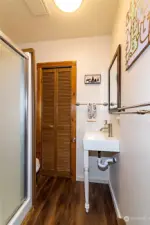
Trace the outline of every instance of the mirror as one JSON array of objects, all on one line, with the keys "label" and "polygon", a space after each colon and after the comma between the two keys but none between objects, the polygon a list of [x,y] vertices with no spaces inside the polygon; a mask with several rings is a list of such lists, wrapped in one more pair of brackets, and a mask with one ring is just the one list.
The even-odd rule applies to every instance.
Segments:
[{"label": "mirror", "polygon": [[111,63],[109,68],[108,75],[108,99],[109,111],[110,113],[119,110],[117,109],[121,107],[121,45],[119,45]]}]

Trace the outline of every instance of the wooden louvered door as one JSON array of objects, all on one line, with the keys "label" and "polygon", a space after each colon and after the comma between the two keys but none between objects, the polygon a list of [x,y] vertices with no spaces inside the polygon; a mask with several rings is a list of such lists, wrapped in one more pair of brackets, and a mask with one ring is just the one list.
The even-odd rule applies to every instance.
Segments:
[{"label": "wooden louvered door", "polygon": [[67,176],[71,176],[70,172],[71,172],[70,166],[71,154],[70,155],[71,149],[71,88],[71,68],[59,68],[61,69],[57,69],[57,111],[56,115],[57,127],[57,145],[56,143],[57,153],[57,173],[59,174],[63,174]]},{"label": "wooden louvered door", "polygon": [[72,104],[74,100],[75,96],[75,92],[73,92],[73,79],[76,77],[73,77],[73,71],[72,67],[68,67],[64,68],[54,68],[50,69],[48,68],[42,69],[42,83],[41,112],[41,144],[42,152],[41,150],[42,168],[42,174],[49,175],[69,177],[73,177],[75,168],[74,158],[73,158],[76,154],[72,152],[75,151],[75,143],[72,141],[75,136],[75,128],[73,128],[73,123],[75,123],[75,111]]},{"label": "wooden louvered door", "polygon": [[41,125],[42,133],[41,131],[42,141],[42,169],[43,173],[47,174],[54,173],[56,168],[55,163],[55,94],[54,90],[55,88],[56,70],[52,69],[53,70],[47,69],[49,70],[44,69],[42,72],[42,107],[41,111],[42,115]]}]

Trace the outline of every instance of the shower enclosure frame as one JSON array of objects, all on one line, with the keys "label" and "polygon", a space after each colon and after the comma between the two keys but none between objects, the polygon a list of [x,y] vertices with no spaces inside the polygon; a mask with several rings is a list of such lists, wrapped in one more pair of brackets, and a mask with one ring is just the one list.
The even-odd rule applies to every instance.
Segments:
[{"label": "shower enclosure frame", "polygon": [[[4,33],[0,31],[0,40],[1,40],[12,49],[22,57],[24,58],[25,62],[24,74],[25,88],[25,104],[24,108],[25,112],[24,115],[24,119],[25,129],[24,127],[25,137],[24,143],[25,149],[25,163],[26,167],[25,176],[26,181],[25,182],[27,190],[27,196],[26,198],[14,213],[11,217],[8,223],[8,225],[21,224],[25,216],[29,211],[32,207],[32,137],[33,133],[32,132],[33,128],[31,123],[33,119],[32,104],[32,93],[30,89],[29,91],[29,87],[31,89],[32,88],[28,86],[29,82],[28,78],[31,77],[31,73],[30,68],[31,70],[31,64],[30,66],[31,61],[28,56],[17,47]],[[29,137],[30,134],[30,139]]]},{"label": "shower enclosure frame", "polygon": [[32,98],[32,202],[33,206],[35,204],[36,196],[36,112],[35,114],[36,110],[36,85],[35,76],[36,72],[35,63],[35,50],[32,48],[21,49],[25,53],[29,53],[31,56],[31,78]]}]

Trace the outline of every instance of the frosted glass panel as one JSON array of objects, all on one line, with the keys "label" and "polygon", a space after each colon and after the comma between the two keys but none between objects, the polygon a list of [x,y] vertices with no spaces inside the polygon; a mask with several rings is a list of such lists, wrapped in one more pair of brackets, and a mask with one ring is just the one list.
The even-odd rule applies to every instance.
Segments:
[{"label": "frosted glass panel", "polygon": [[2,40],[0,43],[0,225],[5,225],[11,218],[22,204],[27,196],[26,183],[26,169],[25,138],[25,94],[24,69],[25,59],[6,44]]}]

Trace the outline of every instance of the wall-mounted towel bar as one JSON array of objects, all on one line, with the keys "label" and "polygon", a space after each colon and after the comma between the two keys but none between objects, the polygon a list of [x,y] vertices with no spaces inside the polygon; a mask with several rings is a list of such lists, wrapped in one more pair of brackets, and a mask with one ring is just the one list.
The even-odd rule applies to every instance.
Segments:
[{"label": "wall-mounted towel bar", "polygon": [[[104,102],[105,103],[94,103],[97,105],[108,106],[108,103]],[[88,105],[90,103],[76,103],[76,106],[84,105]]]},{"label": "wall-mounted towel bar", "polygon": [[[111,114],[115,114],[119,115],[124,114],[136,114],[141,115],[150,114],[150,110],[140,110],[128,112],[124,111],[127,109],[130,109],[142,107],[150,106],[150,102],[146,102],[148,103],[139,104],[125,107],[125,106],[118,109],[120,111],[116,112],[112,112]],[[106,102],[102,103],[95,103],[96,105],[107,106],[108,106],[108,103]],[[76,106],[84,105],[88,105],[88,103],[76,103]],[[111,103],[111,106],[115,106],[115,104],[113,103]]]},{"label": "wall-mounted towel bar", "polygon": [[139,111],[127,112],[112,112],[111,114],[121,115],[126,114],[136,114],[141,115],[150,114],[150,110],[137,110]]},{"label": "wall-mounted towel bar", "polygon": [[[107,106],[108,106],[108,103],[106,102],[102,103],[95,103],[96,105]],[[76,103],[76,106],[84,105],[88,105],[90,103]],[[115,106],[115,104],[113,103],[111,103],[111,106]]]},{"label": "wall-mounted towel bar", "polygon": [[127,112],[124,110],[130,109],[143,107],[150,106],[150,102],[146,102],[148,103],[139,104],[130,106],[125,106],[118,109],[120,111],[116,112],[112,112],[112,114],[120,114],[118,115],[125,114],[136,114],[141,115],[150,114],[150,110],[139,110],[135,111]]},{"label": "wall-mounted towel bar", "polygon": [[140,104],[129,106],[125,107],[127,106],[125,106],[117,109],[120,111],[125,111],[126,109],[130,109],[142,107],[150,106],[150,102],[145,103],[141,104]]}]

